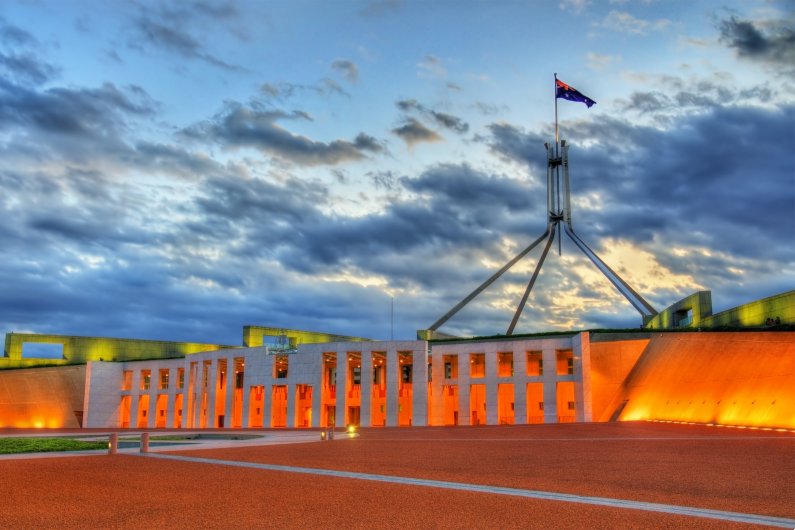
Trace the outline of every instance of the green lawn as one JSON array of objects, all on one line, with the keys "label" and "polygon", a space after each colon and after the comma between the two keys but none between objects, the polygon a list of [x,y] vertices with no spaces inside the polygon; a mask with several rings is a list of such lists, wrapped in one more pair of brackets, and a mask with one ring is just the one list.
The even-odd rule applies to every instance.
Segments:
[{"label": "green lawn", "polygon": [[75,451],[84,450],[108,449],[108,441],[92,442],[86,442],[69,439],[59,438],[0,438],[0,454],[11,454],[41,452]]}]

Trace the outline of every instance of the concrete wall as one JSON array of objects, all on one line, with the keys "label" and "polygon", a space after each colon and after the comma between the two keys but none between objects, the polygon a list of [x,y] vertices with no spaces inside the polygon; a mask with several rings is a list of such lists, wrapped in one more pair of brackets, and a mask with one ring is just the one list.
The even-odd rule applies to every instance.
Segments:
[{"label": "concrete wall", "polygon": [[795,332],[758,332],[716,333],[703,332],[678,334],[656,333],[622,385],[603,416],[612,414],[623,402],[627,402],[619,418],[620,421],[643,420],[657,420],[765,427],[795,428]]},{"label": "concrete wall", "polygon": [[84,394],[86,375],[86,366],[55,367],[0,371],[0,427],[13,427],[24,428],[37,427],[60,428],[76,428],[80,427],[75,411],[84,412]]},{"label": "concrete wall", "polygon": [[[7,368],[30,367],[41,365],[59,365],[84,364],[90,361],[115,361],[141,359],[182,357],[189,354],[200,352],[240,347],[234,346],[130,339],[18,333],[8,333],[5,338],[4,354],[0,359],[0,370]],[[36,343],[63,344],[64,360],[45,359],[30,359],[22,357],[23,343]]]},{"label": "concrete wall", "polygon": [[795,324],[795,291],[791,291],[753,302],[715,314],[703,320],[701,325],[706,327],[727,326],[743,327],[748,326],[764,326],[767,318],[780,318],[782,324]]},{"label": "concrete wall", "polygon": [[376,340],[371,339],[306,331],[288,329],[257,326],[245,326],[243,330],[243,345],[246,347],[254,347],[263,346],[263,335],[271,337],[275,337],[283,333],[288,337],[291,346],[295,347],[300,344],[330,343],[333,342],[372,342]]},{"label": "concrete wall", "polygon": [[642,333],[634,334],[627,340],[621,340],[628,338],[628,334],[601,334],[593,333],[591,337],[590,346],[591,388],[593,421],[608,421],[612,411],[608,411],[608,406],[613,400],[636,362],[649,343],[651,337],[649,333]]},{"label": "concrete wall", "polygon": [[677,311],[692,309],[693,313],[693,323],[685,327],[694,328],[705,328],[722,326],[743,327],[763,327],[768,317],[774,320],[778,317],[782,324],[795,324],[795,291],[790,291],[713,314],[711,291],[699,291],[677,302],[664,310],[645,324],[645,329],[673,329],[677,327],[675,315]]},{"label": "concrete wall", "polygon": [[688,326],[681,326],[696,328],[704,324],[702,320],[712,315],[712,306],[711,291],[699,291],[675,303],[662,311],[645,324],[644,328],[651,329],[673,329],[678,327],[675,315],[678,311],[692,310],[692,323]]}]

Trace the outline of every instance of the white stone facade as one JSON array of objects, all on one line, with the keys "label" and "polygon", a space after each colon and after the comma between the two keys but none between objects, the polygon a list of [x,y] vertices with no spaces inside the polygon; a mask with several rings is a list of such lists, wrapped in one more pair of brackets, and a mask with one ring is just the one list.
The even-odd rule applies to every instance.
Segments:
[{"label": "white stone facade", "polygon": [[[473,421],[486,425],[573,421],[592,421],[591,407],[589,334],[585,333],[573,337],[434,343],[430,354],[427,341],[342,342],[298,345],[297,352],[287,356],[274,354],[265,347],[230,349],[193,354],[181,359],[122,362],[89,362],[87,369],[83,426],[91,428],[173,428],[326,427],[333,420],[338,427],[353,422],[363,427],[378,426],[470,425]],[[455,377],[448,377],[445,359],[457,362]]]}]

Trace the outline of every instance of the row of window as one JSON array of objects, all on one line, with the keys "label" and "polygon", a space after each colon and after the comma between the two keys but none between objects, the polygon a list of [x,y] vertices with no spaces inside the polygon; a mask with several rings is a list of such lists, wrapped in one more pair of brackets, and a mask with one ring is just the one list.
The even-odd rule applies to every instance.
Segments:
[{"label": "row of window", "polygon": [[[557,375],[574,375],[574,358],[571,350],[556,351],[556,363],[555,370]],[[526,353],[526,376],[542,376],[544,372],[542,353],[538,351],[531,351]],[[484,353],[469,354],[469,378],[480,378],[485,377],[485,354]],[[514,377],[514,364],[513,353],[498,353],[497,373],[499,377]],[[457,379],[459,371],[459,355],[443,355],[444,379]],[[429,381],[433,375],[429,364]]]},{"label": "row of window", "polygon": [[[142,370],[140,380],[140,390],[150,390],[152,387],[152,375],[151,370]],[[170,369],[161,369],[159,372],[159,382],[156,389],[164,390],[169,388],[170,374]],[[128,391],[132,390],[133,371],[123,371],[122,384],[121,391]],[[184,389],[185,374],[183,368],[177,369],[178,375],[177,389]]]}]

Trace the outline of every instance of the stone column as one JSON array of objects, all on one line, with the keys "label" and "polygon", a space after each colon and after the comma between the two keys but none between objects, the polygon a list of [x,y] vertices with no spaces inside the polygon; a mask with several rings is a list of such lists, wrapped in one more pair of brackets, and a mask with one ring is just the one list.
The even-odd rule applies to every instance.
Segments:
[{"label": "stone column", "polygon": [[[157,418],[157,404],[159,383],[154,376],[150,378],[149,401],[149,407],[147,415],[147,428],[151,429],[156,428]],[[152,371],[158,373],[155,375],[159,376],[159,370],[153,369]]]},{"label": "stone column", "polygon": [[313,382],[312,411],[312,425],[319,427],[323,426],[327,420],[324,413],[324,405],[322,400],[324,389],[327,385],[327,376],[324,369],[326,354],[321,352],[319,363],[320,363],[320,377]]},{"label": "stone column", "polygon": [[173,387],[177,384],[172,385],[170,381],[167,397],[166,422],[166,428],[173,428],[175,419],[175,409],[176,395],[175,390]]},{"label": "stone column", "polygon": [[590,337],[588,332],[583,332],[576,336],[572,340],[572,351],[574,359],[575,397],[575,418],[577,422],[593,422],[592,405],[591,382],[590,355]]},{"label": "stone column", "polygon": [[372,352],[367,352],[363,351],[361,354],[361,395],[360,424],[363,428],[372,426],[371,421],[372,405],[373,371]]},{"label": "stone column", "polygon": [[250,412],[250,404],[251,386],[247,384],[245,376],[245,371],[244,369],[242,394],[241,415],[241,428],[245,429],[249,428]]},{"label": "stone column", "polygon": [[[190,373],[193,378],[193,384],[191,388],[190,381],[186,386],[187,396],[188,400],[184,401],[183,422],[186,428],[192,428],[194,429],[199,427],[199,421],[201,410],[202,378],[202,362],[198,362],[190,368]],[[186,412],[188,406],[192,409],[190,418]]]},{"label": "stone column", "polygon": [[265,384],[263,390],[263,428],[268,428],[271,426],[272,408],[272,402],[273,384]]},{"label": "stone column", "polygon": [[444,370],[443,354],[437,347],[437,352],[432,352],[432,385],[431,396],[429,400],[429,405],[431,408],[431,425],[435,426],[439,426],[443,425],[443,400]]},{"label": "stone column", "polygon": [[412,386],[413,390],[412,409],[412,426],[426,426],[428,422],[428,362],[427,342],[423,341],[422,346],[418,349],[413,349]]},{"label": "stone column", "polygon": [[542,348],[543,370],[544,415],[544,423],[557,423],[557,390],[556,386],[557,382],[557,374],[556,349]]},{"label": "stone column", "polygon": [[140,388],[142,375],[140,369],[133,369],[132,386],[130,396],[131,394],[130,407],[130,417],[129,428],[137,428],[138,414],[138,405],[140,394]]},{"label": "stone column", "polygon": [[398,395],[401,376],[399,359],[397,354],[396,343],[390,342],[387,350],[386,369],[386,387],[387,391],[386,402],[386,426],[398,426]]},{"label": "stone column", "polygon": [[513,379],[514,389],[514,424],[519,425],[527,424],[527,365],[526,367],[527,356],[524,343],[514,343],[513,357],[514,375]]},{"label": "stone column", "polygon": [[207,395],[206,418],[206,428],[217,428],[217,421],[215,408],[216,402],[216,397],[219,383],[218,378],[219,373],[218,368],[218,359],[213,359],[209,367],[207,387],[204,389]]},{"label": "stone column", "polygon": [[496,425],[499,423],[498,418],[498,401],[497,354],[495,345],[489,345],[488,349],[485,353],[485,377],[483,381],[486,385],[486,425]]},{"label": "stone column", "polygon": [[287,384],[287,405],[286,424],[286,428],[295,428],[296,404],[296,389],[297,385],[293,384]]},{"label": "stone column", "polygon": [[[459,425],[471,425],[470,394],[470,386],[472,383],[471,374],[470,357],[469,353],[463,353],[463,348],[458,355],[458,379],[457,379],[459,399]],[[482,381],[480,378],[474,381]]]},{"label": "stone column", "polygon": [[347,390],[348,356],[346,350],[337,351],[336,384],[336,399],[335,426],[341,427],[345,427],[347,399]]}]

